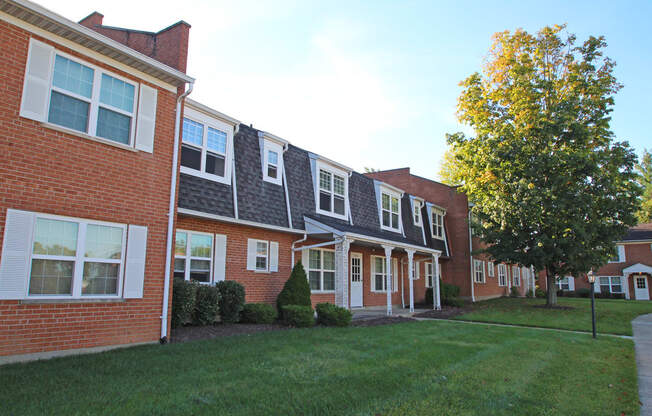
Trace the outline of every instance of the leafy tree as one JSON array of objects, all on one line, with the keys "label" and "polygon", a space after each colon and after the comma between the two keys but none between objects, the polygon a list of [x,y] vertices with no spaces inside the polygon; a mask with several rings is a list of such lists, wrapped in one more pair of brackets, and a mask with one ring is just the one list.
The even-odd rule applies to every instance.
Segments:
[{"label": "leafy tree", "polygon": [[364,167],[364,172],[367,173],[371,173],[378,172],[381,170],[376,168],[370,167]]},{"label": "leafy tree", "polygon": [[621,87],[613,75],[614,62],[603,56],[604,38],[591,37],[578,47],[575,35],[564,35],[565,26],[544,27],[535,36],[520,29],[512,33],[508,31],[495,34],[483,73],[472,74],[461,83],[463,90],[458,102],[458,119],[474,128],[476,137],[466,137],[462,132],[446,136],[456,159],[455,177],[474,204],[475,230],[488,243],[485,251],[498,261],[536,267],[547,272],[548,306],[556,303],[555,278],[569,274],[580,275],[607,262],[615,252],[613,241],[622,238],[628,227],[634,224],[640,188],[634,181],[636,156],[627,143],[615,141],[609,125],[615,94]]},{"label": "leafy tree", "polygon": [[641,207],[637,213],[639,223],[645,223],[652,222],[652,154],[645,149],[640,162],[636,165],[636,169],[638,172],[637,181],[643,189]]},{"label": "leafy tree", "polygon": [[448,148],[444,153],[441,161],[439,174],[439,178],[443,183],[451,186],[455,186],[460,184],[460,180],[457,176],[458,169],[456,165],[458,160],[455,157],[455,152],[453,148]]}]

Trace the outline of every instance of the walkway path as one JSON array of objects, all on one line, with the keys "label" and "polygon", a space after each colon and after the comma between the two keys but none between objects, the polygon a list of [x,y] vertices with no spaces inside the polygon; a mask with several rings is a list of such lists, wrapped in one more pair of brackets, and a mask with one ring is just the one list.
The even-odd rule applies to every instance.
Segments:
[{"label": "walkway path", "polygon": [[632,323],[636,355],[636,361],[638,372],[639,398],[642,404],[640,416],[652,416],[652,314],[638,316]]}]

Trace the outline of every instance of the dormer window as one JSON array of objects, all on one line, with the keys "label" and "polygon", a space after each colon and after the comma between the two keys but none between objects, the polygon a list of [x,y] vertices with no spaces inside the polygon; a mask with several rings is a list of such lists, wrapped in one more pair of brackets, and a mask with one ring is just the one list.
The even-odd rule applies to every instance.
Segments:
[{"label": "dormer window", "polygon": [[190,108],[186,108],[182,129],[181,166],[181,172],[224,183],[230,183],[230,167],[233,127],[216,119],[211,118]]},{"label": "dormer window", "polygon": [[444,239],[444,230],[443,221],[444,213],[433,209],[431,212],[431,226],[432,230],[431,230],[433,238]]},{"label": "dormer window", "polygon": [[262,140],[262,146],[263,180],[278,185],[282,185],[283,159],[282,157],[283,151],[283,146],[276,141],[273,141],[266,137],[267,133],[263,133],[261,140]]},{"label": "dormer window", "polygon": [[268,151],[267,168],[267,176],[270,178],[276,179],[278,176],[278,153],[274,151],[270,150]]},{"label": "dormer window", "polygon": [[316,182],[315,186],[316,202],[316,209],[317,213],[323,214],[346,220],[348,209],[348,173],[336,167],[318,160],[316,163]]},{"label": "dormer window", "polygon": [[413,217],[414,225],[417,226],[421,226],[422,224],[421,212],[422,206],[422,202],[418,200],[413,200]]},{"label": "dormer window", "polygon": [[381,208],[382,228],[396,231],[400,231],[400,209],[399,196],[393,193],[386,191],[381,191]]}]

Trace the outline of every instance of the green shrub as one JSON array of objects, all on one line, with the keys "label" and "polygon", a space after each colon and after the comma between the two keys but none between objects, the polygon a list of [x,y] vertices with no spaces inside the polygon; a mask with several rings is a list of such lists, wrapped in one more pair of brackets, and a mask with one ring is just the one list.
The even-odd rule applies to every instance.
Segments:
[{"label": "green shrub", "polygon": [[311,306],[299,305],[285,305],[282,307],[283,315],[282,313],[284,323],[289,326],[300,327],[310,327],[314,325],[314,311]]},{"label": "green shrub", "polygon": [[349,325],[353,316],[350,311],[346,309],[330,303],[320,303],[316,305],[317,319],[317,323],[327,326],[337,326],[344,327]]},{"label": "green shrub", "polygon": [[517,287],[515,286],[511,286],[510,291],[510,297],[517,297],[519,296],[519,292]]},{"label": "green shrub", "polygon": [[578,288],[575,292],[576,296],[582,298],[586,298],[590,297],[590,293],[591,293],[590,289],[586,288]]},{"label": "green shrub", "polygon": [[220,293],[217,287],[206,285],[197,285],[195,306],[193,316],[193,325],[211,325],[216,322],[219,315],[219,307]]},{"label": "green shrub", "polygon": [[535,297],[538,298],[545,298],[547,297],[547,293],[543,290],[540,288],[536,288],[535,291]]},{"label": "green shrub", "polygon": [[310,288],[304,267],[302,265],[300,260],[294,267],[289,278],[285,283],[284,287],[277,297],[277,308],[280,316],[283,316],[283,306],[290,305],[295,305],[312,306],[310,295]]},{"label": "green shrub", "polygon": [[275,307],[271,305],[262,303],[248,303],[244,305],[241,316],[241,322],[249,323],[270,324],[276,320],[277,316],[277,311]]},{"label": "green shrub", "polygon": [[595,293],[595,297],[597,298],[606,299],[625,299],[625,295],[621,293]]},{"label": "green shrub", "polygon": [[[463,305],[463,301],[459,300],[458,298],[460,291],[460,287],[452,284],[443,283],[441,279],[439,280],[440,286],[440,300],[442,305],[449,306],[455,306],[457,307]],[[427,288],[425,295],[425,303],[428,305],[433,305],[433,288]]]},{"label": "green shrub", "polygon": [[186,281],[182,279],[173,279],[172,310],[172,320],[171,324],[173,328],[192,323],[193,315],[195,307],[198,284],[193,282]]},{"label": "green shrub", "polygon": [[239,321],[241,312],[244,306],[245,298],[245,292],[244,288],[241,284],[234,281],[227,280],[218,282],[216,286],[220,293],[219,309],[222,322],[229,323],[234,323]]}]

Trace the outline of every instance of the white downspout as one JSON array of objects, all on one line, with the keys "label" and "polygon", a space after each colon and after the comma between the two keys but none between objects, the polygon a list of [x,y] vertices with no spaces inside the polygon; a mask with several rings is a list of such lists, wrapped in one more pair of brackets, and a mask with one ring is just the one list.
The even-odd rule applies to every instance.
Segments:
[{"label": "white downspout", "polygon": [[472,302],[475,302],[474,289],[474,265],[472,253],[472,239],[471,216],[471,211],[469,207],[468,221],[469,231],[469,245],[470,263],[471,293],[471,298]]},{"label": "white downspout", "polygon": [[192,91],[194,87],[194,80],[189,84],[189,89],[177,98],[174,138],[170,194],[168,218],[167,238],[166,245],[166,256],[164,276],[164,284],[163,299],[161,321],[161,334],[160,343],[163,344],[167,343],[168,309],[169,298],[172,243],[174,236],[174,215],[176,207],[177,170],[179,147],[179,140],[181,116],[181,105],[183,101]]},{"label": "white downspout", "polygon": [[297,243],[299,243],[303,242],[307,240],[307,233],[304,233],[304,234],[303,238],[292,242],[291,247],[291,267],[293,268],[295,264],[295,247]]}]

